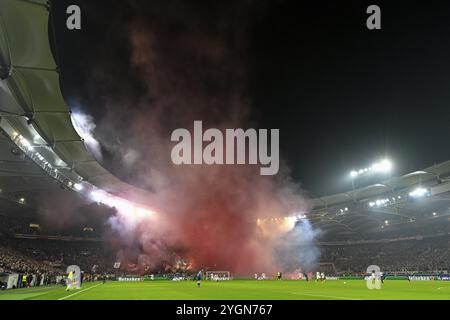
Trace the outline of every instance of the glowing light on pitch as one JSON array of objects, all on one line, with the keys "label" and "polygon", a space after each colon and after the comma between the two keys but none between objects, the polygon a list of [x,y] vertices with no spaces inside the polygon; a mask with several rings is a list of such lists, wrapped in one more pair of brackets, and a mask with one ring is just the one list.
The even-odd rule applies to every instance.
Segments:
[{"label": "glowing light on pitch", "polygon": [[287,226],[289,229],[293,229],[294,228],[296,223],[298,220],[298,216],[290,216],[292,217],[287,217],[286,222],[287,220]]},{"label": "glowing light on pitch", "polygon": [[294,229],[298,221],[308,218],[302,213],[295,213],[292,215],[283,217],[275,218],[258,218],[256,221],[257,226],[261,229],[266,236],[274,236],[286,233]]}]

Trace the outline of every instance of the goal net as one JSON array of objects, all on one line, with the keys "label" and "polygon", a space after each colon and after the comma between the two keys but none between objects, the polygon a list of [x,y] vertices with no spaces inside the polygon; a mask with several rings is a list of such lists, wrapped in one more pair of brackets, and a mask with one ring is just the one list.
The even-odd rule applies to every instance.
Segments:
[{"label": "goal net", "polygon": [[217,281],[231,280],[230,273],[229,271],[207,271],[206,274],[206,280]]}]

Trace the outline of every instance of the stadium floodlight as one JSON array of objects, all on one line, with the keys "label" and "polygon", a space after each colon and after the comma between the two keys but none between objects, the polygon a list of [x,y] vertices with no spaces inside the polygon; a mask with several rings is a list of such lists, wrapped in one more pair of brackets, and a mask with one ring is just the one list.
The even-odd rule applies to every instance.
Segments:
[{"label": "stadium floodlight", "polygon": [[373,164],[371,168],[371,170],[375,171],[376,172],[388,172],[392,169],[392,165],[390,161],[386,159],[378,163]]},{"label": "stadium floodlight", "polygon": [[358,170],[353,170],[350,172],[350,176],[352,179],[357,177],[363,175],[371,173],[386,173],[391,171],[392,169],[392,163],[387,159],[385,159],[381,161],[373,164],[371,167],[365,168]]},{"label": "stadium floodlight", "polygon": [[438,214],[435,212],[433,212],[433,217],[437,217]]},{"label": "stadium floodlight", "polygon": [[74,184],[74,189],[78,191],[82,191],[83,189],[83,185],[81,183],[78,183]]},{"label": "stadium floodlight", "polygon": [[395,203],[395,198],[390,199],[388,198],[384,199],[379,199],[369,202],[369,207],[373,208],[374,207],[385,207],[391,205]]},{"label": "stadium floodlight", "polygon": [[427,189],[422,187],[421,187],[416,188],[416,189],[409,193],[409,196],[413,198],[419,198],[424,197],[428,193]]}]

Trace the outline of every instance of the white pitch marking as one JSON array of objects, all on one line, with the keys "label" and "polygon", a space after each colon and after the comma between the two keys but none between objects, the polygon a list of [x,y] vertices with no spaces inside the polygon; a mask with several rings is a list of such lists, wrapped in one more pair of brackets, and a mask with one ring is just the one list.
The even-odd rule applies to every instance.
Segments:
[{"label": "white pitch marking", "polygon": [[94,286],[84,289],[80,291],[78,291],[72,294],[58,299],[59,300],[64,300],[68,298],[78,294],[85,291],[92,289],[101,285],[103,284],[101,283],[99,284],[98,284]]},{"label": "white pitch marking", "polygon": [[291,292],[291,294],[302,295],[316,297],[329,298],[336,299],[353,300],[360,300],[362,299],[357,299],[345,297],[335,296],[317,295],[313,294],[303,293]]}]

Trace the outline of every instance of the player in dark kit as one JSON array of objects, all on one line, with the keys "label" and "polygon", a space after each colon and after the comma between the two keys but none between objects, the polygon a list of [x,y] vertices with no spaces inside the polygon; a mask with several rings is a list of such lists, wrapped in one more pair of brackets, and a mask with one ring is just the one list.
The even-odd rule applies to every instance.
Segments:
[{"label": "player in dark kit", "polygon": [[384,284],[384,280],[386,279],[386,275],[387,274],[383,273],[381,275],[381,283]]},{"label": "player in dark kit", "polygon": [[197,285],[199,289],[200,287],[203,273],[203,270],[200,270],[197,275]]}]

